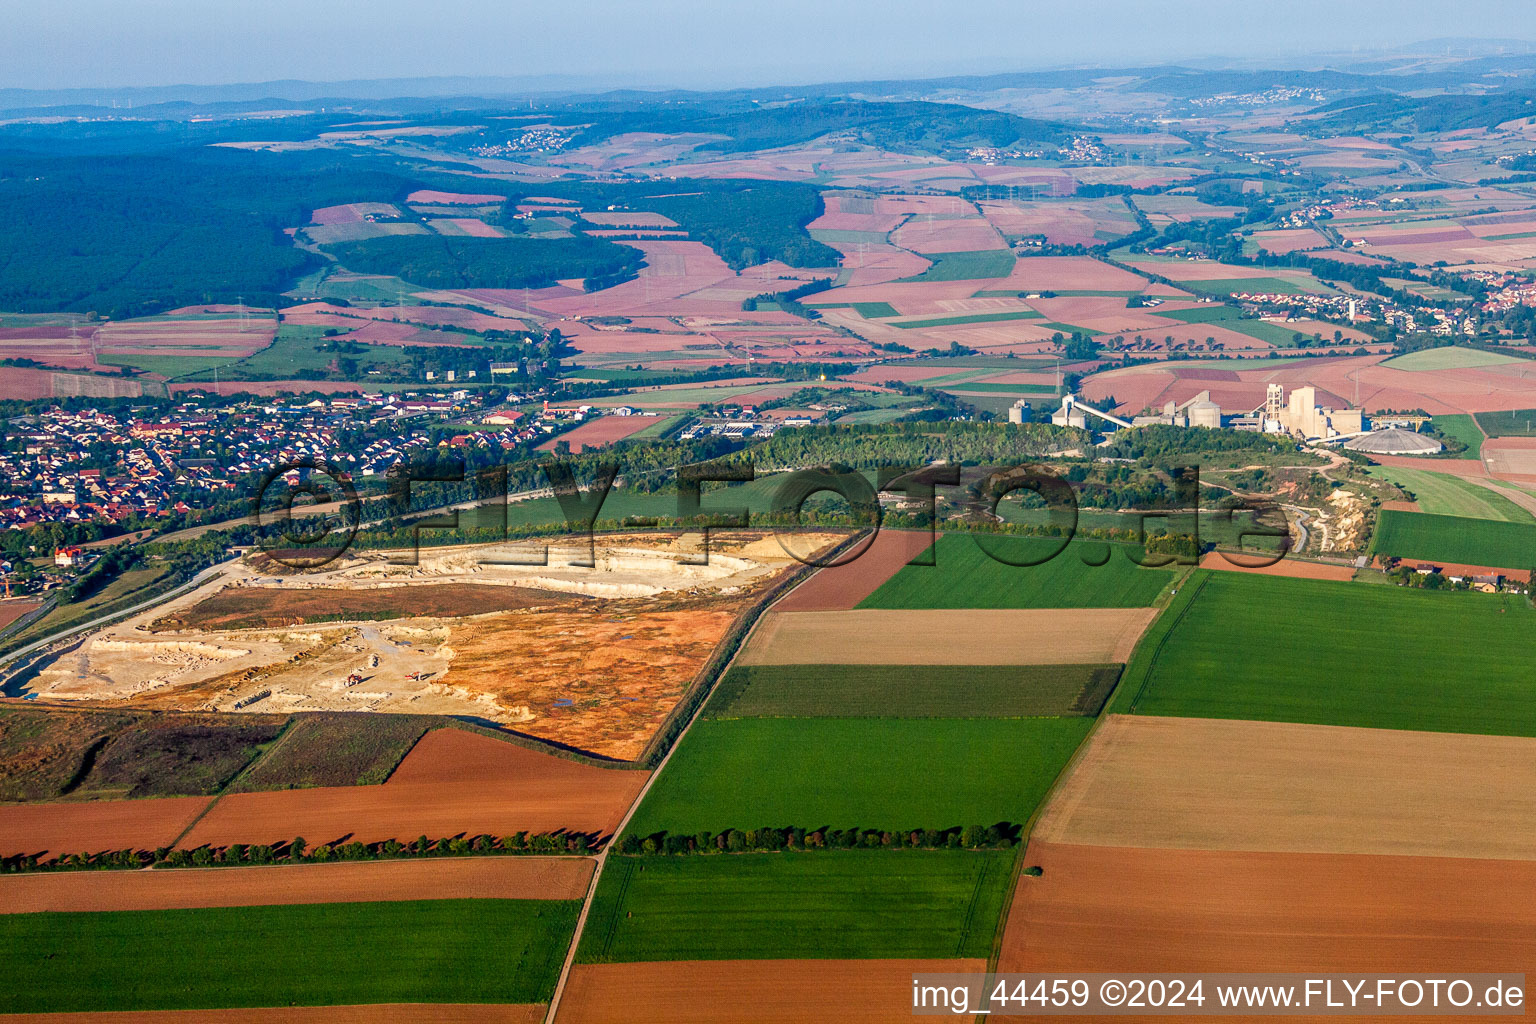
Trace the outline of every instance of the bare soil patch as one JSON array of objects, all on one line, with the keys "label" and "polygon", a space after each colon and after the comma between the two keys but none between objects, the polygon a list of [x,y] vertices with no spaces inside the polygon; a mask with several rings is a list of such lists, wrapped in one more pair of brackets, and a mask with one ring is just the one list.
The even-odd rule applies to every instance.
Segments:
[{"label": "bare soil patch", "polygon": [[1044,811],[1033,834],[1041,841],[1084,845],[1369,854],[1536,860],[1536,739],[1278,723],[1113,715],[1102,722]]},{"label": "bare soil patch", "polygon": [[384,785],[340,787],[232,794],[221,799],[180,844],[189,849],[203,845],[272,844],[302,835],[312,846],[344,838],[366,842],[478,834],[507,835],[518,831],[545,832],[563,830],[609,834],[648,778],[644,771],[600,768],[530,750],[518,745],[457,729],[429,732]]},{"label": "bare soil patch", "polygon": [[575,1024],[632,1024],[635,1020],[667,1021],[671,1024],[781,1024],[785,1022],[861,1024],[911,1021],[911,977],[913,973],[956,973],[985,971],[983,960],[881,960],[697,961],[575,965],[560,1005],[560,1021]]},{"label": "bare soil patch", "polygon": [[[1219,552],[1213,550],[1202,557],[1200,568],[1241,572],[1264,575],[1309,579],[1348,581],[1352,579],[1355,571],[1351,566],[1327,564],[1286,557],[1269,566],[1245,566],[1235,563]],[[1247,555],[1233,552],[1232,559],[1257,560],[1259,556],[1253,554]]]},{"label": "bare soil patch", "polygon": [[1536,961],[1536,903],[1508,896],[1536,889],[1536,862],[1526,861],[1090,847],[1035,842],[1026,850],[1025,863],[1043,868],[1043,876],[1020,878],[1001,951],[999,971],[1250,972],[1377,972],[1385,965],[1404,974],[1443,971],[1448,964],[1476,965],[1478,971],[1529,972]]},{"label": "bare soil patch", "polygon": [[346,902],[373,902],[442,899],[531,899],[582,900],[596,862],[575,856],[500,856],[218,868],[22,874],[0,877],[0,913],[150,910]]},{"label": "bare soil patch", "polygon": [[58,854],[126,849],[152,850],[171,845],[177,837],[210,802],[208,797],[173,798],[65,803],[13,804],[0,805],[0,856]]},{"label": "bare soil patch", "polygon": [[902,567],[932,546],[932,535],[927,531],[882,530],[854,560],[839,565],[821,569],[773,606],[779,611],[851,610]]},{"label": "bare soil patch", "polygon": [[740,659],[742,664],[980,664],[995,665],[1124,663],[1157,610],[1137,607],[1133,609],[921,610],[774,611],[766,614]]},{"label": "bare soil patch", "polygon": [[452,617],[573,603],[570,598],[531,588],[461,583],[445,583],[370,589],[333,587],[329,588],[226,587],[204,601],[152,623],[152,630],[270,628],[320,621],[364,621],[430,616]]}]

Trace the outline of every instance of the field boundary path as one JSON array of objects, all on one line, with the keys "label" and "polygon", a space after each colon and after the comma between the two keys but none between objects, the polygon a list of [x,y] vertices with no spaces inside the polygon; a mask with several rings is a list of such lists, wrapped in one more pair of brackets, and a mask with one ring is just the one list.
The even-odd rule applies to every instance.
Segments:
[{"label": "field boundary path", "polygon": [[[544,1020],[545,1024],[553,1024],[579,948],[596,891],[606,867],[609,854],[644,801],[649,791],[701,716],[708,699],[708,693],[695,705],[687,722],[675,737],[666,753],[651,770],[645,782],[614,830],[610,842],[595,857],[596,864],[575,926],[569,947],[552,994]],[[771,609],[806,581],[785,588],[777,597],[759,606],[755,619],[741,637],[736,649],[715,675],[716,681],[725,675],[749,646],[757,630]],[[856,534],[844,544],[856,543],[862,534]],[[846,548],[839,547],[834,554]],[[812,572],[806,579],[814,577]]]},{"label": "field boundary path", "polygon": [[25,656],[82,633],[87,632],[141,612],[196,588],[227,568],[238,559],[228,559],[206,568],[176,587],[130,606],[69,627],[58,633],[48,636],[0,656],[0,667],[6,666]]}]

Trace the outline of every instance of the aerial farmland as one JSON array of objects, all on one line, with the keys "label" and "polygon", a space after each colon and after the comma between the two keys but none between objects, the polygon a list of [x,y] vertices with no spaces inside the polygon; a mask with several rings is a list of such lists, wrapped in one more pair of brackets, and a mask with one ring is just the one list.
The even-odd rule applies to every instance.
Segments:
[{"label": "aerial farmland", "polygon": [[[930,10],[917,33],[885,33],[895,14],[832,3],[780,33],[778,9],[684,21],[665,9],[445,10],[433,18],[303,12],[311,37],[354,44],[301,55],[274,10],[168,19],[134,4],[63,31],[20,12],[0,80],[0,967],[0,1018],[15,1024],[304,1021],[541,1024],[894,1022],[1008,972],[1078,981],[1115,972],[1213,988],[1223,975],[1489,977],[1514,988],[1536,973],[1536,696],[1529,668],[1536,596],[1536,57],[1514,4],[1464,4],[1453,31],[1421,0],[1334,5],[1325,22],[1236,7],[1214,21],[1180,0],[1157,17],[1108,1],[1041,19],[1012,11]],[[1035,1011],[967,999],[938,1012],[978,1020]]]}]

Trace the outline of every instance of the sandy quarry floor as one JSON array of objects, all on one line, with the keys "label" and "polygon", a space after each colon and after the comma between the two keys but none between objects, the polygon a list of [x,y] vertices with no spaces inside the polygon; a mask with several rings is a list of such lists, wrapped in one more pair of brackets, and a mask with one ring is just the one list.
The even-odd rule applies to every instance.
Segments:
[{"label": "sandy quarry floor", "polygon": [[[91,635],[42,669],[28,688],[37,700],[167,709],[282,713],[327,710],[468,715],[611,756],[634,756],[675,703],[738,614],[778,575],[798,565],[775,537],[746,533],[711,535],[708,564],[699,565],[701,534],[598,537],[592,567],[570,563],[590,557],[585,547],[549,547],[546,565],[511,564],[544,552],[525,543],[425,549],[414,566],[391,562],[402,553],[372,552],[314,571],[276,576],[243,562],[189,595]],[[836,541],[834,534],[800,539],[802,548]]]}]

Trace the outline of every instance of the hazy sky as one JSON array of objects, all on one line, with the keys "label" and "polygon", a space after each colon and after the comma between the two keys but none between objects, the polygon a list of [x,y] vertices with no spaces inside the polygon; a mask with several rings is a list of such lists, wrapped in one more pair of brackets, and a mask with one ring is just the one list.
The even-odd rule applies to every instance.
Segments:
[{"label": "hazy sky", "polygon": [[1440,37],[1536,38],[1530,0],[942,0],[757,0],[544,0],[128,0],[0,0],[0,87],[57,88],[432,76],[575,75],[653,86],[705,87],[1014,70],[1078,63],[1144,62],[1221,55],[1247,58],[1375,48]]}]

